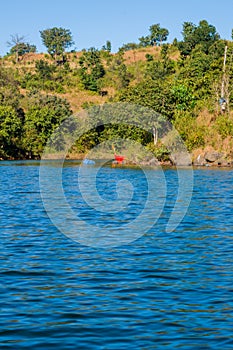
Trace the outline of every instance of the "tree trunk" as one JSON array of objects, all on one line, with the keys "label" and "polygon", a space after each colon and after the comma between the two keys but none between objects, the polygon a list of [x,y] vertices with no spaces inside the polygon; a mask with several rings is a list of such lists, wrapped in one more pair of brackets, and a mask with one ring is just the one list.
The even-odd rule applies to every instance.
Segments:
[{"label": "tree trunk", "polygon": [[16,54],[16,63],[20,62],[19,61],[19,54],[17,49]]},{"label": "tree trunk", "polygon": [[154,144],[156,147],[158,140],[158,131],[156,127],[153,127],[153,134]]},{"label": "tree trunk", "polygon": [[228,48],[229,47],[225,46],[224,58],[223,67],[223,75],[222,79],[221,94],[221,98],[224,98],[225,96],[225,85],[226,75],[225,77],[226,69],[226,64],[227,52]]}]

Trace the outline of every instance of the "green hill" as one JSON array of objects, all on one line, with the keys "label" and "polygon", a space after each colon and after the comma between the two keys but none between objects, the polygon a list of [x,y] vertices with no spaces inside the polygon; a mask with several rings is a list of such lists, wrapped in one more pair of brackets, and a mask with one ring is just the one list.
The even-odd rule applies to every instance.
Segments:
[{"label": "green hill", "polygon": [[[1,144],[0,155],[1,159],[32,158],[39,158],[49,137],[57,126],[68,116],[94,105],[99,105],[109,102],[128,102],[148,107],[166,117],[177,129],[189,150],[193,155],[194,162],[201,159],[203,164],[209,163],[226,165],[231,164],[233,157],[233,113],[232,109],[233,97],[233,70],[232,61],[233,43],[219,38],[210,26],[200,22],[199,26],[190,31],[186,28],[187,32],[182,41],[171,44],[151,45],[127,45],[114,54],[105,49],[99,50],[93,48],[79,52],[66,53],[61,63],[48,54],[26,53],[16,59],[13,53],[0,59],[0,120],[1,124],[0,139]],[[84,154],[90,148],[106,138],[108,132],[102,130],[82,138],[72,150],[73,154]],[[138,141],[147,145],[162,160],[167,159],[167,151],[162,149],[159,139],[155,146],[152,135]],[[209,161],[205,156],[211,152],[220,155],[213,161]],[[113,128],[108,135],[116,135],[117,131]],[[199,36],[198,28],[203,31]]]}]

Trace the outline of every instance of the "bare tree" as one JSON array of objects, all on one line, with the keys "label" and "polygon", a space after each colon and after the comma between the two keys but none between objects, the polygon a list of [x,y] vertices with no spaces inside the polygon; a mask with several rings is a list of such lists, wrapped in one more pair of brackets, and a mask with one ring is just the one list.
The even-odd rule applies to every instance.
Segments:
[{"label": "bare tree", "polygon": [[19,59],[19,55],[20,45],[24,42],[25,38],[25,36],[21,36],[18,34],[14,34],[16,35],[11,35],[11,40],[7,42],[7,45],[12,48],[14,47],[14,50],[16,58],[16,63],[18,63]]}]

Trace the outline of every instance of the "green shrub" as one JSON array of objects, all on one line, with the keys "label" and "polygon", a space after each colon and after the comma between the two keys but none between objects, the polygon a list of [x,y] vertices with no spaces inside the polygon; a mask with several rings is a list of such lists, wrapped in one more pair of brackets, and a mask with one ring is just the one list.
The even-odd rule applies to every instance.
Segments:
[{"label": "green shrub", "polygon": [[233,121],[231,117],[226,115],[221,115],[220,117],[219,115],[215,123],[215,126],[218,132],[221,136],[224,139],[229,136],[233,136]]},{"label": "green shrub", "polygon": [[146,147],[148,150],[154,154],[155,158],[159,160],[160,161],[167,161],[169,160],[169,156],[170,152],[169,151],[166,147],[166,146],[159,142],[157,145],[153,145],[155,144],[151,142]]},{"label": "green shrub", "polygon": [[183,140],[188,150],[190,151],[197,148],[204,146],[205,142],[204,136],[205,132],[204,128],[198,125],[197,120],[193,116],[186,112],[177,112],[173,124]]}]

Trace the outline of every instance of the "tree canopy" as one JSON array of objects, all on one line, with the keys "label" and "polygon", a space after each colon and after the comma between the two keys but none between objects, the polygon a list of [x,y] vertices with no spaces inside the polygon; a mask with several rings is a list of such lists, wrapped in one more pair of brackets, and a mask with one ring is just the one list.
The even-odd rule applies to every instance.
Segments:
[{"label": "tree canopy", "polygon": [[11,53],[15,53],[17,52],[19,56],[23,56],[24,54],[32,52],[33,53],[37,52],[36,51],[36,46],[34,45],[29,44],[29,43],[22,42],[17,45],[15,45],[11,48],[10,53],[13,54]]},{"label": "tree canopy", "polygon": [[167,40],[169,33],[168,29],[164,28],[161,27],[160,24],[154,24],[150,26],[149,31],[150,29],[150,33],[149,35],[145,37],[143,35],[140,39],[139,37],[140,46],[147,46],[152,45],[152,46],[156,45],[160,45]]},{"label": "tree canopy", "polygon": [[206,20],[201,20],[203,21],[200,21],[198,26],[194,24],[191,22],[184,22],[183,27],[182,36],[183,34],[183,41],[182,41],[178,43],[178,47],[182,55],[185,56],[189,55],[192,51],[197,45],[200,45],[202,49],[207,54],[209,49],[218,39],[219,41],[220,37],[216,30],[216,29],[213,25],[209,24]]},{"label": "tree canopy", "polygon": [[47,49],[49,54],[54,58],[56,59],[56,60],[60,58],[64,59],[64,54],[65,50],[72,46],[74,44],[72,39],[72,35],[70,30],[59,27],[52,27],[54,28],[46,29],[40,32],[41,37],[43,43]]},{"label": "tree canopy", "polygon": [[169,34],[169,33],[168,29],[160,27],[160,24],[155,24],[149,27],[151,33],[150,37],[152,45],[157,45],[157,44],[161,45],[162,43],[162,42],[166,41]]}]

